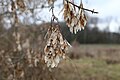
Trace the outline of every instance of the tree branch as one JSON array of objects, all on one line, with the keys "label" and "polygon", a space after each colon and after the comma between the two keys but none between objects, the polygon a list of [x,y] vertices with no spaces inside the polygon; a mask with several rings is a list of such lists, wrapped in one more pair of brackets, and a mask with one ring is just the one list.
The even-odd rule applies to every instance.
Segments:
[{"label": "tree branch", "polygon": [[92,10],[84,8],[73,3],[67,0],[66,0],[67,2],[80,9],[81,9],[94,13],[98,14],[99,13],[93,10],[95,9]]}]

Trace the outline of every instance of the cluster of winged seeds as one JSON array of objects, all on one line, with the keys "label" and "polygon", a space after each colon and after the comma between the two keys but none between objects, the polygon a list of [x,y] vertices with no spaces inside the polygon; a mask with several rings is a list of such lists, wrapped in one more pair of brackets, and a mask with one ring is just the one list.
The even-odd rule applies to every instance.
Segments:
[{"label": "cluster of winged seeds", "polygon": [[57,0],[48,0],[48,4],[52,4]]},{"label": "cluster of winged seeds", "polygon": [[47,64],[47,67],[53,68],[58,66],[59,62],[63,59],[65,58],[65,54],[66,54],[70,47],[70,45],[67,41],[63,39],[62,34],[60,32],[58,27],[50,27],[48,31],[48,34],[50,34],[49,39],[48,38],[47,44],[44,49],[45,55],[44,59],[46,64]]},{"label": "cluster of winged seeds", "polygon": [[80,32],[82,28],[83,30],[86,25],[87,21],[87,19],[85,13],[83,9],[83,5],[81,0],[80,6],[76,7],[79,9],[77,10],[75,5],[71,4],[72,2],[70,0],[68,1],[69,0],[64,0],[64,11],[63,16],[64,14],[64,20],[65,20],[67,25],[70,29],[70,33],[71,32],[76,34],[80,29]]},{"label": "cluster of winged seeds", "polygon": [[22,10],[20,11],[25,11],[25,7],[26,7],[23,0],[17,0],[16,2],[18,9]]},{"label": "cluster of winged seeds", "polygon": [[[47,65],[47,66],[52,68],[57,67],[59,62],[63,59],[65,58],[65,54],[66,54],[68,49],[70,48],[68,47],[71,47],[67,41],[63,39],[62,34],[60,32],[58,27],[54,28],[56,27],[51,26],[51,29],[50,27],[47,33],[49,37],[48,42],[47,40],[47,44],[44,49],[45,56],[44,58],[45,62]],[[85,25],[86,27],[87,22],[87,18],[85,14],[85,13],[84,9],[85,10],[89,11],[93,13],[99,13],[94,11],[94,10],[85,9],[83,6],[82,0],[81,1],[80,5],[79,6],[75,4],[74,5],[74,0],[63,0],[64,4],[63,11],[64,19],[66,23],[70,30],[70,32],[76,34],[77,32],[82,30],[82,29],[84,30]],[[54,22],[55,19],[57,22],[58,23],[59,23],[55,16],[54,13],[53,8],[54,10],[54,2],[57,0],[48,0],[48,4],[51,5],[51,9],[49,10],[52,10],[53,20],[51,17],[52,22],[51,20],[51,23]]]},{"label": "cluster of winged seeds", "polygon": [[[67,41],[63,39],[62,35],[59,30],[59,28],[55,26],[54,28],[53,26],[49,28],[47,33],[49,37],[48,42],[47,40],[47,44],[44,49],[45,56],[44,58],[45,62],[47,65],[47,67],[51,67],[52,68],[57,67],[60,61],[65,58],[65,55],[70,47],[70,45]],[[83,9],[83,5],[81,1],[80,6],[77,7],[78,9],[76,10],[76,6],[71,3],[73,2],[66,0],[64,0],[64,6],[63,10],[64,10],[63,16],[64,14],[64,18],[66,22],[66,23],[70,29],[70,33],[71,32],[76,34],[79,30],[84,29],[84,25],[85,26],[87,22],[87,18],[86,17]],[[48,4],[54,4],[54,1],[56,0],[48,0]]]},{"label": "cluster of winged seeds", "polygon": [[17,12],[16,11],[17,9],[23,12],[25,11],[25,7],[26,7],[24,3],[24,0],[14,0],[16,1],[10,0],[12,1],[11,4],[11,9],[13,13],[14,22],[16,23],[20,22],[18,20]]},{"label": "cluster of winged seeds", "polygon": [[22,11],[25,11],[25,7],[26,7],[24,3],[24,0],[15,0],[17,1],[10,0],[12,1],[11,6],[12,6],[11,9],[13,11],[15,11],[17,8]]}]

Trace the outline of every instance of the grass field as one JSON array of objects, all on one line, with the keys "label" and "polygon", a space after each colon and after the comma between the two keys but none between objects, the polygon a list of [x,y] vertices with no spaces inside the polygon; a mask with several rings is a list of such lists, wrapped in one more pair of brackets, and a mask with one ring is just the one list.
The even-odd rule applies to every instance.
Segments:
[{"label": "grass field", "polygon": [[[38,66],[34,66],[34,61],[33,63],[33,67],[30,67],[29,63],[27,62],[27,58],[23,59],[20,59],[22,60],[18,62],[21,63],[21,65],[16,63],[13,64],[16,66],[11,66],[11,60],[15,61],[19,59],[19,56],[18,59],[14,58],[10,60],[10,58],[6,55],[13,54],[14,56],[18,56],[20,55],[15,55],[16,53],[1,52],[0,61],[0,80],[116,80],[120,80],[120,45],[99,45],[93,44],[95,45],[90,44],[88,45],[83,45],[77,46],[72,48],[69,54],[68,53],[69,58],[65,58],[67,59],[62,61],[61,62],[57,68],[51,69],[52,70],[48,71],[50,69],[46,68],[46,64],[42,61],[38,63]],[[33,61],[34,59],[34,54],[32,59]],[[25,75],[22,77],[20,76]],[[11,76],[12,75],[14,76]],[[15,76],[15,79],[14,78]]]},{"label": "grass field", "polygon": [[[58,69],[57,72],[55,72],[57,80],[120,80],[120,45],[82,45],[79,47],[80,53],[80,55],[76,55],[81,57],[78,59],[68,59],[64,61],[60,64]],[[87,56],[82,54],[86,54],[87,52]],[[88,54],[92,55],[92,57],[88,55]]]},{"label": "grass field", "polygon": [[104,60],[100,60],[89,58],[81,58],[83,59],[75,60],[67,60],[60,64],[58,72],[56,72],[57,76],[56,74],[57,80],[120,80],[120,64],[107,64]]}]

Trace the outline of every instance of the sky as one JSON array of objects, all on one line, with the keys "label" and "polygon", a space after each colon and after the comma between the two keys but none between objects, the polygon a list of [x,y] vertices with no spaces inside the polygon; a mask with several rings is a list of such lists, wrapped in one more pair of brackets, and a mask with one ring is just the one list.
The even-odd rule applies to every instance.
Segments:
[{"label": "sky", "polygon": [[[95,17],[98,17],[100,20],[97,26],[102,30],[106,28],[105,26],[108,26],[108,21],[110,21],[110,25],[109,23],[110,28],[109,28],[111,32],[115,32],[118,31],[119,28],[120,30],[119,26],[120,28],[120,0],[82,0],[84,7],[85,8],[93,10],[93,9],[98,12],[100,13],[96,14],[92,14],[91,12],[86,11],[88,15]],[[63,16],[63,12],[60,13],[61,9],[62,11],[63,6],[63,2],[62,1],[64,0],[57,0],[55,3],[55,5],[58,5],[54,8],[54,12],[55,16],[60,20],[58,21],[64,21]],[[42,21],[48,22],[49,21],[50,23],[51,19],[51,15],[52,15],[50,11],[51,10],[44,8],[46,9],[42,9],[42,12],[39,12],[39,14],[36,14],[37,19],[38,18],[40,17]],[[75,4],[78,5],[80,4],[81,0],[74,0]],[[37,21],[39,22],[35,22],[37,23],[41,23],[41,21]],[[30,19],[28,20],[26,21],[33,21]],[[28,17],[30,16],[28,15],[27,15]],[[58,6],[59,5],[61,6]],[[88,19],[89,21],[89,18]],[[111,19],[113,20],[110,20]]]},{"label": "sky", "polygon": [[[119,31],[120,23],[120,0],[83,0],[84,6],[85,7],[91,9],[96,9],[94,10],[99,12],[99,14],[90,14],[91,16],[95,16],[101,19],[103,19],[102,22],[103,23],[98,23],[98,26],[101,30],[106,28],[105,27],[106,25],[110,25],[109,26],[110,31],[113,32]],[[104,19],[109,19],[112,18],[112,19],[110,23],[110,24],[107,23],[107,21],[106,23]],[[80,0],[76,0],[76,1],[78,4]]]},{"label": "sky", "polygon": [[[93,9],[98,12],[100,13],[96,14],[92,14],[91,12],[87,12],[90,16],[97,17],[101,19],[102,20],[102,24],[101,22],[100,25],[98,23],[98,27],[99,25],[101,29],[104,29],[105,27],[102,28],[101,25],[101,24],[107,26],[106,24],[107,24],[105,20],[105,19],[109,19],[112,18],[112,20],[110,24],[110,31],[114,32],[118,30],[118,26],[120,26],[120,0],[82,0],[84,6],[86,8],[93,10]],[[51,15],[52,15],[50,11],[49,13],[49,9],[44,9],[42,13],[40,13],[40,17],[41,16],[43,20],[48,21],[50,21]],[[62,8],[62,6],[60,7],[56,7],[54,10],[55,15],[58,17],[59,21],[63,21],[63,16],[62,11],[60,14],[60,12]],[[57,0],[57,2],[55,2],[55,6],[56,5],[62,4],[62,0]],[[75,2],[75,4],[79,5],[81,1],[81,0],[74,0]]]},{"label": "sky", "polygon": [[[103,18],[111,16],[120,18],[120,0],[84,0],[84,6],[89,7],[87,8],[96,9],[94,10],[99,12],[100,13],[94,16],[97,16],[101,18]],[[76,0],[76,2],[79,2],[81,0]]]},{"label": "sky", "polygon": [[[95,9],[95,11],[99,12],[99,14],[92,14],[89,12],[88,11],[89,15],[94,16],[96,16],[103,19],[107,17],[111,17],[112,16],[114,18],[118,18],[119,21],[120,17],[120,0],[83,0],[84,7],[92,10]],[[55,13],[60,19],[61,21],[62,15],[63,14],[59,14],[59,13],[62,8],[63,7],[57,8],[59,7],[55,8]],[[55,2],[56,5],[61,4],[62,4],[62,0],[57,0],[56,4]],[[81,0],[75,0],[75,2],[78,6]],[[49,14],[50,14],[49,9],[48,11],[46,10],[43,11]],[[46,15],[46,18],[50,19],[49,18],[51,17]]]}]

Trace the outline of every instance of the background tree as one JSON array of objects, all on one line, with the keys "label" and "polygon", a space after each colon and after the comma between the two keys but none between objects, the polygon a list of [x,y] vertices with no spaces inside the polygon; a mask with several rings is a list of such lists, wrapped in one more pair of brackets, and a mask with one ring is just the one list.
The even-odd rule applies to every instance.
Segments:
[{"label": "background tree", "polygon": [[[50,79],[54,80],[54,71],[50,73],[48,67],[51,68],[57,67],[59,62],[63,59],[64,59],[68,50],[68,47],[70,47],[70,44],[66,41],[68,40],[64,39],[61,33],[61,27],[58,19],[54,14],[54,7],[55,0],[0,0],[0,19],[1,27],[0,25],[1,30],[0,34],[0,45],[0,74],[1,72],[0,79],[3,80],[31,80],[46,79],[46,80]],[[98,13],[93,10],[85,9],[81,1],[80,6],[75,5],[72,1],[67,0],[63,0],[63,4],[64,18],[66,22],[68,27],[69,27],[71,32],[74,33],[78,32],[78,30],[84,29],[84,25],[85,26],[87,21],[84,10],[89,11],[93,13]],[[36,14],[37,15],[44,8],[50,8],[51,13],[52,11],[51,24],[49,25],[45,24],[47,25],[40,27],[36,26],[37,27],[31,27],[27,24],[33,23],[35,25],[37,20],[41,20],[41,18],[37,18]],[[44,39],[45,33],[47,33],[46,38],[47,39]],[[47,63],[47,67],[46,66],[45,64],[44,66],[44,62]],[[45,54],[43,56],[43,50]],[[49,30],[47,32],[46,28],[47,29]],[[45,49],[42,48],[46,47],[45,48]],[[38,75],[37,77],[35,76]]]}]

